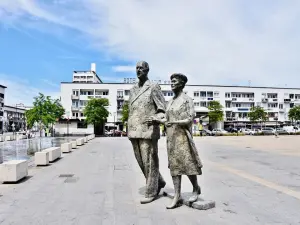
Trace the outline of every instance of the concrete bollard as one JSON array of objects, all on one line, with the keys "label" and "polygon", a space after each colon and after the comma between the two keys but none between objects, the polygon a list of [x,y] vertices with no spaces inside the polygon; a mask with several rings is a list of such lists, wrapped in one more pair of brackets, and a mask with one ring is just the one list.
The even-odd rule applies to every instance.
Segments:
[{"label": "concrete bollard", "polygon": [[78,138],[76,141],[78,146],[80,146],[84,144],[84,142],[83,138]]},{"label": "concrete bollard", "polygon": [[77,147],[77,141],[71,141],[72,147],[72,149],[76,149]]},{"label": "concrete bollard", "polygon": [[64,153],[68,153],[72,151],[72,143],[64,143],[62,144],[61,145],[61,151]]},{"label": "concrete bollard", "polygon": [[49,161],[52,162],[61,157],[61,151],[60,147],[52,147],[42,150],[45,152],[49,152]]},{"label": "concrete bollard", "polygon": [[5,162],[1,164],[0,165],[0,180],[3,182],[16,182],[20,180],[28,175],[28,161],[26,160],[10,160],[12,161]]},{"label": "concrete bollard", "polygon": [[11,141],[11,137],[8,135],[9,136],[5,136],[5,141]]},{"label": "concrete bollard", "polygon": [[45,166],[49,164],[49,152],[43,151],[39,152],[36,152],[35,155],[35,162],[36,166]]}]

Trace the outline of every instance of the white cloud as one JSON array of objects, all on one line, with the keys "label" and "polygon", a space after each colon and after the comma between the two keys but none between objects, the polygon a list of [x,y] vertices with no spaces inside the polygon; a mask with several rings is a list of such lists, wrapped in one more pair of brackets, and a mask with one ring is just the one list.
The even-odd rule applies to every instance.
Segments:
[{"label": "white cloud", "polygon": [[46,84],[51,86],[55,88],[59,88],[61,86],[58,84],[53,82],[46,79],[41,79],[41,81],[42,81]]},{"label": "white cloud", "polygon": [[115,66],[112,68],[114,72],[134,72],[136,70],[135,66]]},{"label": "white cloud", "polygon": [[[150,65],[150,77],[168,79],[170,74],[174,72],[182,72],[187,74],[190,83],[211,84],[247,84],[250,79],[253,85],[278,86],[294,86],[300,83],[300,65],[298,61],[300,54],[300,17],[300,2],[296,0],[284,1],[275,1],[267,0],[263,1],[217,0],[208,1],[202,0],[192,0],[188,1],[178,0],[174,1],[148,0],[141,1],[133,0],[122,1],[112,0],[75,0],[71,2],[63,1],[64,7],[56,1],[52,5],[47,5],[30,0],[1,0],[0,5],[0,19],[16,24],[25,24],[30,22],[30,27],[37,25],[37,29],[41,28],[40,23],[51,23],[81,31],[90,40],[91,46],[117,57],[129,61],[147,60]],[[24,15],[30,16],[36,19],[38,23],[33,20],[24,20]]]},{"label": "white cloud", "polygon": [[5,91],[5,105],[12,105],[12,106],[17,104],[22,103],[26,106],[32,106],[34,99],[34,97],[38,96],[39,93],[42,93],[47,96],[51,96],[52,99],[56,99],[60,97],[60,92],[58,91],[54,91],[53,88],[44,88],[33,86],[26,80],[22,80],[19,78],[13,76],[9,76],[4,74],[0,74],[0,84],[5,86],[7,87]]}]

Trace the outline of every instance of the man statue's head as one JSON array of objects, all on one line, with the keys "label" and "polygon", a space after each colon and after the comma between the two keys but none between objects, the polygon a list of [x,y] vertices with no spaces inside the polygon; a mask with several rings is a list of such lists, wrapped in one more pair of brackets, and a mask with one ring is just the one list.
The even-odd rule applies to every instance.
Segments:
[{"label": "man statue's head", "polygon": [[136,65],[136,70],[137,76],[139,80],[146,80],[148,79],[149,65],[147,62],[143,61],[139,61]]}]

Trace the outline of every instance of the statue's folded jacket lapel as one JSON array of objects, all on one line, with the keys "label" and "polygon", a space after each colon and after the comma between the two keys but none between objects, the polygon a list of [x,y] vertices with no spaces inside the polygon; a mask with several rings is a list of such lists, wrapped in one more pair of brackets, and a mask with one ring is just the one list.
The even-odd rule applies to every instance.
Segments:
[{"label": "statue's folded jacket lapel", "polygon": [[135,88],[134,95],[136,95],[132,97],[131,103],[132,105],[134,101],[141,95],[150,88],[150,82],[149,80],[145,82],[143,86],[139,91],[140,92],[136,92],[137,86]]}]

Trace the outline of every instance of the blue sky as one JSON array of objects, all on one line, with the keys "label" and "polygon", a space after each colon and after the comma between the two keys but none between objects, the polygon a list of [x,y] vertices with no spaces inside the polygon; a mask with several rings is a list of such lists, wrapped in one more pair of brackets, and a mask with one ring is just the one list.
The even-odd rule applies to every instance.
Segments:
[{"label": "blue sky", "polygon": [[147,60],[150,65],[150,78],[166,79],[174,72],[182,72],[187,74],[190,83],[199,84],[247,85],[250,79],[252,85],[298,87],[300,83],[300,65],[298,61],[300,54],[300,2],[296,0],[285,1],[269,0],[262,1],[230,0],[214,0],[210,1],[198,0],[190,0],[188,5],[184,0],[144,0],[140,1],[132,0],[97,0],[0,0],[0,9],[0,84],[7,85],[7,104],[23,103],[29,106],[39,91],[54,97],[59,97],[60,81],[71,81],[73,70],[88,70],[91,63],[97,63],[97,74],[106,82],[121,81],[123,77],[135,76],[133,69],[137,60]]}]

